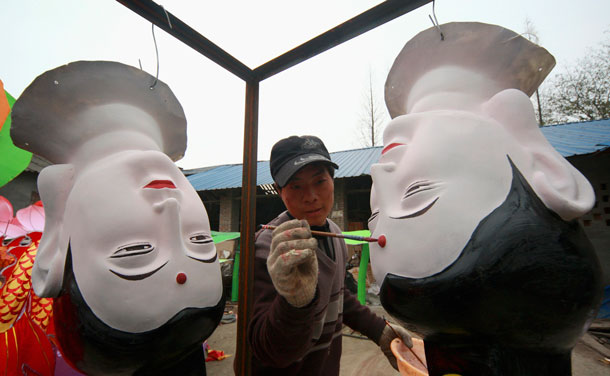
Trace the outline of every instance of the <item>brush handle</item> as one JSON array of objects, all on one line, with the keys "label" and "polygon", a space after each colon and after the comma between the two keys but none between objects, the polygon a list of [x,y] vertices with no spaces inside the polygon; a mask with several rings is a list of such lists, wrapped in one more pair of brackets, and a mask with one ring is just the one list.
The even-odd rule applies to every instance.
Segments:
[{"label": "brush handle", "polygon": [[[330,237],[343,238],[360,241],[373,242],[378,242],[378,239],[371,237],[366,237],[354,235],[338,234],[330,232],[314,231],[312,229],[311,234],[316,235]],[[264,229],[273,230],[278,226],[266,225],[258,225],[259,229]]]}]

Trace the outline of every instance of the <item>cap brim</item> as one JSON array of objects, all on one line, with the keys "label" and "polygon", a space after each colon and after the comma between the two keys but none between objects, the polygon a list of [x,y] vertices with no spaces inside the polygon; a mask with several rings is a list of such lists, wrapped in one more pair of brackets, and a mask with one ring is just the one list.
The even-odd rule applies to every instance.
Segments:
[{"label": "cap brim", "polygon": [[280,187],[284,187],[295,173],[304,167],[312,163],[325,163],[330,165],[336,169],[340,167],[335,163],[321,155],[317,154],[305,154],[297,157],[286,162],[279,170],[275,176],[275,181]]}]

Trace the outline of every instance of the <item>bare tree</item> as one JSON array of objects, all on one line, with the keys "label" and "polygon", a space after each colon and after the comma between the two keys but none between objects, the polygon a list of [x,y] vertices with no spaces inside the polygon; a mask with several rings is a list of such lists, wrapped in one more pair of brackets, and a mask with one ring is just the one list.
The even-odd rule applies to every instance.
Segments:
[{"label": "bare tree", "polygon": [[368,86],[365,91],[364,96],[364,103],[359,122],[360,124],[360,144],[364,147],[371,147],[382,143],[383,122],[385,121],[385,109],[383,106],[383,101],[380,101],[374,90],[373,83],[373,76],[371,71],[369,68],[369,77]]},{"label": "bare tree", "polygon": [[524,24],[525,31],[521,34],[524,36],[530,41],[536,44],[539,44],[539,39],[537,31],[533,23],[529,18],[530,17],[526,17]]},{"label": "bare tree", "polygon": [[[525,23],[525,30],[522,35],[535,44],[539,44],[539,38],[536,30],[532,21],[528,18],[526,18]],[[535,92],[535,96],[537,107],[537,111],[539,126],[544,126],[543,116],[542,118],[543,111],[542,110],[540,96],[538,87]]]},{"label": "bare tree", "polygon": [[586,57],[579,59],[576,64],[568,67],[561,73],[557,74],[545,87],[541,96],[546,117],[553,124],[577,121],[585,121],[610,118],[610,38],[607,38],[599,47],[590,50]]}]

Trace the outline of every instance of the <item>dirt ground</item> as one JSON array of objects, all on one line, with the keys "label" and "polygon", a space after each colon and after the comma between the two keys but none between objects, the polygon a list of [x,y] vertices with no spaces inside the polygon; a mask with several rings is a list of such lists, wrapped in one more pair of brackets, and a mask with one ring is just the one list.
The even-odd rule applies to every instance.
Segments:
[{"label": "dirt ground", "polygon": [[[389,364],[377,346],[371,340],[361,339],[357,332],[353,334],[347,326],[344,330],[343,343],[343,352],[341,360],[341,376],[369,376],[400,375]],[[572,376],[610,376],[610,364],[605,361],[605,356],[590,347],[581,340],[572,352]],[[224,351],[226,355],[235,355],[235,348],[236,322],[219,325],[207,342],[211,349]],[[234,376],[233,365],[234,356],[229,357],[219,361],[206,362],[207,374],[211,376]],[[368,306],[381,316],[389,317],[382,307],[374,303]],[[236,314],[237,307],[228,306]]]}]

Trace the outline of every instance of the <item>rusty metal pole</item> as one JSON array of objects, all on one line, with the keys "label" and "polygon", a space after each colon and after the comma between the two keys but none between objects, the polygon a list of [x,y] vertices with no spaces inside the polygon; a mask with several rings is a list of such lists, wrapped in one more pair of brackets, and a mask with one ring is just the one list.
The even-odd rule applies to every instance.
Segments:
[{"label": "rusty metal pole", "polygon": [[253,285],[254,242],[256,209],[256,193],[258,126],[259,82],[255,80],[248,80],[246,84],[246,97],[244,139],[241,208],[241,225],[239,277],[239,295],[238,308],[236,354],[235,371],[237,375],[249,376],[251,372],[251,353],[247,339],[247,329],[248,321],[251,316]]}]

